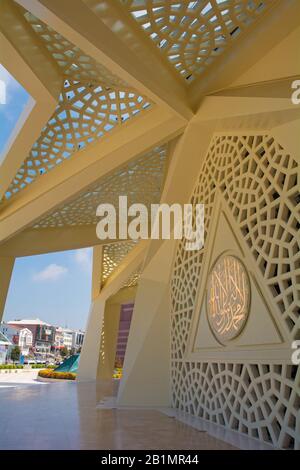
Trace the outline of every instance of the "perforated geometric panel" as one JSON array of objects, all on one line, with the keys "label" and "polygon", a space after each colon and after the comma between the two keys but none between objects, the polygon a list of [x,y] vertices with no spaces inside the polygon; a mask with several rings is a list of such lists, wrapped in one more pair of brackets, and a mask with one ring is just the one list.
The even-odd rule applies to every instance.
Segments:
[{"label": "perforated geometric panel", "polygon": [[[62,81],[62,89],[59,99],[58,106],[33,146],[28,156],[16,174],[5,194],[4,199],[10,199],[14,194],[18,193],[39,177],[71,157],[78,151],[95,141],[151,105],[150,101],[138,93],[100,64],[85,54],[77,47],[40,20],[17,4],[16,8],[24,18],[24,22],[29,24],[30,33],[35,34],[39,47],[45,47],[50,61],[54,61],[61,71]],[[33,51],[27,51],[33,56]]]},{"label": "perforated geometric panel", "polygon": [[165,145],[153,149],[144,155],[122,166],[109,175],[105,176],[73,198],[70,202],[63,204],[46,216],[42,218],[34,224],[34,228],[62,227],[69,226],[95,225],[100,219],[96,215],[96,209],[100,203],[111,203],[117,210],[119,203],[119,195],[128,195],[128,206],[134,203],[144,203],[149,209],[151,204],[159,203],[163,182],[163,178],[166,165],[167,150],[167,146]]},{"label": "perforated geometric panel", "polygon": [[140,277],[142,273],[142,266],[140,266],[135,272],[131,274],[131,275],[125,283],[124,282],[123,288],[136,287],[140,279]]},{"label": "perforated geometric panel", "polygon": [[102,273],[101,280],[102,278],[102,284],[104,285],[111,275],[130,251],[137,245],[137,241],[133,240],[115,243],[111,243],[103,246]]},{"label": "perforated geometric panel", "polygon": [[92,58],[84,53],[81,49],[73,44],[60,34],[55,31],[49,26],[44,23],[38,18],[18,5],[18,7],[31,27],[33,31],[48,51],[52,58],[60,69],[65,77],[71,80],[78,80],[84,83],[88,81],[100,82],[109,86],[114,86],[124,88],[128,88],[128,84],[112,73],[101,64],[97,62]]},{"label": "perforated geometric panel", "polygon": [[263,135],[239,137],[215,139],[215,151],[219,156],[219,187],[253,256],[278,309],[284,320],[288,333],[294,338],[299,335],[300,325],[300,240],[299,236],[300,218],[299,165],[282,147],[272,136]]},{"label": "perforated geometric panel", "polygon": [[7,199],[24,188],[39,176],[46,173],[73,155],[76,151],[80,150],[123,123],[151,104],[142,97],[134,93],[93,83],[86,84],[76,81],[65,80],[63,90],[60,96],[59,103],[54,113],[41,133],[24,162],[11,183],[5,195]]},{"label": "perforated geometric panel", "polygon": [[202,73],[238,38],[252,25],[256,22],[258,18],[277,2],[277,0],[200,0],[196,1],[134,0],[119,0],[127,8],[148,37],[152,40],[178,73],[188,84],[198,75]]},{"label": "perforated geometric panel", "polygon": [[[192,204],[205,203],[205,236],[208,235],[215,196],[217,191],[230,209],[241,236],[245,241],[256,265],[273,300],[273,311],[278,321],[282,324],[291,340],[298,338],[300,329],[300,241],[299,236],[300,218],[299,168],[297,163],[270,134],[246,135],[214,135],[191,198]],[[206,362],[187,362],[185,358],[186,347],[194,312],[205,247],[199,251],[185,251],[185,239],[178,243],[171,282],[172,324],[172,336],[171,349],[174,405],[183,409],[189,408],[192,412],[233,428],[280,446],[294,445],[295,431],[295,421],[299,408],[299,374],[295,380],[286,365],[240,365],[245,372],[237,373],[237,365],[229,364],[220,358],[217,364]],[[251,377],[256,369],[253,391],[256,390],[257,402],[264,401],[264,394],[271,393],[268,386],[276,380],[277,398],[268,398],[268,404],[259,411],[258,403],[252,411],[254,395],[251,399],[250,390],[245,394],[246,410],[241,409],[239,393],[249,388],[249,381],[244,379],[244,374]],[[272,401],[275,408],[268,418],[267,411]],[[216,398],[223,392],[223,407]],[[226,418],[227,408],[234,418]],[[201,387],[201,379],[207,382],[206,388]],[[291,395],[285,393],[286,387],[291,388]],[[226,392],[224,384],[231,384]]]},{"label": "perforated geometric panel", "polygon": [[300,448],[300,438],[296,428],[300,405],[300,369],[296,366],[279,363],[271,364],[216,362],[175,362],[172,366],[173,394],[173,406],[219,425],[222,425],[239,432],[283,448]]}]

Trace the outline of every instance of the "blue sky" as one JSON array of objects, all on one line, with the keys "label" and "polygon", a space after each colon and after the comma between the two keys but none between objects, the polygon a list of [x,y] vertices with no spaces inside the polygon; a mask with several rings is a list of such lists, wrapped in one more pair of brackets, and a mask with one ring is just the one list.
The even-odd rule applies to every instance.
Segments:
[{"label": "blue sky", "polygon": [[90,302],[92,249],[87,249],[20,258],[16,260],[4,313],[4,320],[27,318],[39,318],[54,325],[65,326],[77,329],[85,329]]},{"label": "blue sky", "polygon": [[6,142],[14,127],[18,119],[26,105],[29,99],[29,95],[23,87],[9,74],[4,67],[0,65],[0,80],[5,83],[6,93],[5,92],[6,103],[4,104],[0,103],[0,156],[1,154]]},{"label": "blue sky", "polygon": [[[78,329],[85,329],[90,300],[91,280],[91,266],[92,252],[90,248],[79,250],[21,258],[16,260],[9,290],[3,320],[26,318],[39,318],[54,325],[65,326]],[[14,127],[28,100],[29,96],[16,80],[0,65],[0,79],[6,83],[6,104],[0,104],[0,156],[10,134]]]}]

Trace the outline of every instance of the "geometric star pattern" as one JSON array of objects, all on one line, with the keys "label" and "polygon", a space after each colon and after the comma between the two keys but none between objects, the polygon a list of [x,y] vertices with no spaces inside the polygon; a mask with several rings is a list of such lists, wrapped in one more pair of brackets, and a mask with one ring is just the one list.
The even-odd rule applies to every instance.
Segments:
[{"label": "geometric star pattern", "polygon": [[103,246],[102,274],[101,278],[102,280],[102,285],[104,285],[111,275],[130,251],[136,246],[137,241],[133,240],[115,243],[111,243]]},{"label": "geometric star pattern", "polygon": [[38,178],[73,156],[78,151],[92,143],[151,105],[150,101],[138,93],[125,82],[112,73],[65,38],[18,4],[14,5],[18,13],[22,16],[27,27],[16,32],[24,36],[17,39],[28,49],[27,53],[35,58],[36,52],[28,40],[28,28],[31,28],[31,35],[36,35],[40,46],[46,49],[46,53],[60,70],[61,74],[62,89],[56,109],[27,156],[8,187],[3,199],[9,199]]},{"label": "geometric star pattern", "polygon": [[[299,236],[300,216],[299,167],[297,163],[272,136],[267,134],[221,135],[217,134],[213,137],[190,201],[194,205],[204,202],[205,212],[205,239],[209,232],[212,210],[217,190],[231,211],[241,236],[246,242],[258,270],[263,277],[273,299],[274,311],[278,319],[283,319],[282,324],[291,340],[298,339],[300,328],[300,241]],[[198,251],[185,251],[186,239],[178,241],[171,283],[172,326],[171,347],[171,355],[173,375],[173,395],[176,405],[185,410],[188,402],[195,401],[191,409],[200,416],[206,408],[206,419],[212,419],[216,405],[212,388],[207,389],[205,407],[199,400],[197,384],[198,372],[207,368],[210,379],[214,371],[213,367],[219,367],[225,381],[241,380],[229,376],[230,369],[227,362],[222,361],[217,365],[199,362],[190,363],[185,360],[186,347],[194,312],[205,247]],[[294,413],[300,401],[299,375],[295,383],[289,375],[280,377],[277,408],[286,403],[288,399],[284,391],[287,382],[292,391],[294,400],[291,405]],[[279,415],[275,413],[268,421],[267,426],[268,431],[257,430],[258,437],[278,445],[284,442],[283,432],[276,430],[275,422]],[[242,432],[252,435],[253,415],[248,413],[243,417],[241,426],[223,416],[224,423],[233,428],[238,425]],[[255,381],[266,384],[259,386],[258,402],[266,389],[270,379],[259,375],[266,370],[261,366],[253,364],[245,367],[249,374],[247,367],[257,368],[258,374]],[[238,393],[231,398],[230,410],[238,416],[240,408]],[[263,411],[258,412],[260,417],[259,426],[265,428],[266,407]],[[186,381],[182,374],[188,374],[189,370],[193,370],[194,384]],[[288,442],[295,438],[295,431],[288,432]],[[284,365],[271,366],[273,373],[278,368]],[[195,393],[187,393],[191,386]],[[175,372],[181,362],[180,371]],[[293,418],[284,417],[289,420],[294,423]]]},{"label": "geometric star pattern", "polygon": [[86,54],[77,46],[73,44],[64,37],[31,13],[26,11],[22,6],[16,5],[32,29],[32,32],[37,36],[62,72],[64,77],[71,80],[77,80],[83,83],[88,82],[99,82],[111,87],[128,88],[128,84],[112,73],[101,64]]},{"label": "geometric star pattern", "polygon": [[224,426],[238,432],[271,444],[279,448],[294,449],[300,448],[299,434],[296,425],[300,402],[299,392],[300,386],[300,370],[297,366],[281,363],[269,364],[245,363],[217,362],[174,362],[172,366],[173,396],[173,406],[184,412],[189,413],[209,421],[215,424]]},{"label": "geometric star pattern", "polygon": [[150,106],[149,102],[142,97],[132,92],[116,88],[110,88],[97,83],[82,83],[78,81],[65,80],[62,92],[60,96],[58,105],[54,113],[42,131],[38,139],[33,146],[29,154],[13,179],[5,195],[6,199],[17,193],[39,177],[71,157],[76,151],[81,150],[105,135],[110,131],[133,117],[142,110]]},{"label": "geometric star pattern", "polygon": [[125,283],[124,282],[123,288],[135,287],[138,283],[141,275],[142,273],[142,266],[140,266],[128,279]]},{"label": "geometric star pattern", "polygon": [[155,148],[145,154],[123,165],[109,174],[104,176],[74,197],[70,201],[59,206],[47,215],[35,222],[34,228],[42,228],[75,226],[96,225],[100,219],[96,215],[96,210],[100,203],[112,204],[116,208],[117,218],[118,216],[119,196],[127,195],[128,201],[128,206],[135,203],[142,203],[146,205],[149,212],[151,204],[159,203],[161,193],[163,184],[164,173],[166,169],[167,155],[167,145],[163,145]]},{"label": "geometric star pattern", "polygon": [[273,0],[209,0],[188,1],[142,0],[119,0],[129,12],[150,40],[155,44],[162,55],[166,57],[168,61],[176,71],[187,83],[191,83],[196,77],[206,71],[213,62],[220,56],[251,26],[272,6],[277,2]]}]

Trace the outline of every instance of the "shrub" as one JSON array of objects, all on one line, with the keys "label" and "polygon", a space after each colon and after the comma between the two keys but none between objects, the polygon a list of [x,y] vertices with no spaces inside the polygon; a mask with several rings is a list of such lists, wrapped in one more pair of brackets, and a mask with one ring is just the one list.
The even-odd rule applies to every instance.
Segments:
[{"label": "shrub", "polygon": [[[33,369],[43,369],[45,368],[45,364],[32,364],[31,367]],[[46,365],[47,369],[53,369],[57,366],[53,365],[47,365],[47,367]]]},{"label": "shrub", "polygon": [[42,378],[57,379],[70,380],[74,380],[76,379],[76,375],[75,373],[65,372],[56,372],[52,370],[49,369],[39,370],[38,376]]},{"label": "shrub", "polygon": [[116,379],[121,379],[122,377],[122,368],[120,368],[116,367],[114,371],[113,378]]},{"label": "shrub", "polygon": [[0,366],[0,370],[3,369],[7,370],[18,369],[23,369],[24,366],[20,364],[1,364]]}]

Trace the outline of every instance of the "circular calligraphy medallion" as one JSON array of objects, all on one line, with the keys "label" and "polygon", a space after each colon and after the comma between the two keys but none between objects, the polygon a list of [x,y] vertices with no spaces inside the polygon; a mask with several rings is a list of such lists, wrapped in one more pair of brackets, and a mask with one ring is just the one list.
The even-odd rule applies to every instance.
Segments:
[{"label": "circular calligraphy medallion", "polygon": [[247,320],[249,314],[250,300],[250,284],[248,275],[244,266],[240,260],[234,256],[228,255],[222,255],[215,263],[208,277],[207,292],[207,314],[209,323],[212,330],[217,339],[222,343],[229,341],[233,339],[240,334]]}]

